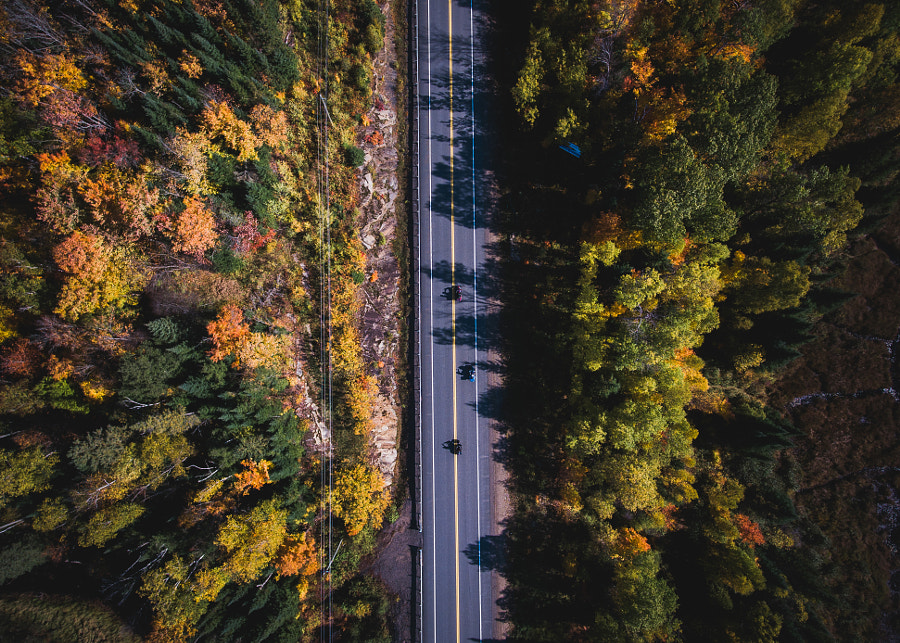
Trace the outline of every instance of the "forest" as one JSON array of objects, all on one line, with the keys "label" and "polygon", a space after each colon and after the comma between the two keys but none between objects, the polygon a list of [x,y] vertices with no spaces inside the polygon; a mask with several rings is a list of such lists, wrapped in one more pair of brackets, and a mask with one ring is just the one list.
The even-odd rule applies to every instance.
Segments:
[{"label": "forest", "polygon": [[[506,110],[499,234],[503,248],[504,462],[511,472],[516,510],[506,523],[503,608],[513,641],[887,641],[900,629],[894,585],[900,420],[895,383],[900,245],[897,175],[900,170],[900,5],[886,0],[496,0],[496,75]],[[390,641],[388,593],[358,569],[398,507],[366,452],[377,379],[361,348],[358,316],[367,263],[358,233],[358,167],[366,162],[359,131],[371,106],[372,59],[386,39],[383,9],[373,0],[8,0],[0,6],[0,473],[0,639],[23,641],[308,641],[333,626],[338,640]],[[572,143],[583,152],[579,159],[559,149]]]},{"label": "forest", "polygon": [[[896,249],[900,147],[900,4],[884,1],[792,0],[537,0],[498,4],[498,85],[508,87],[507,110],[517,116],[504,134],[500,236],[505,247],[503,290],[507,393],[503,455],[512,472],[515,512],[507,523],[504,607],[514,641],[874,641],[896,637],[898,601],[894,585],[897,439],[893,351],[898,322],[877,309],[896,311],[891,281],[879,287],[875,259],[864,259],[874,246]],[[815,374],[822,386],[839,379],[879,380],[865,397],[846,395],[848,407],[835,406],[842,393],[799,393]],[[848,336],[843,328],[868,316],[891,330]],[[844,353],[854,337],[888,344],[889,352]],[[855,491],[840,481],[861,478]],[[575,144],[581,158],[560,149]]]},{"label": "forest", "polygon": [[343,640],[388,640],[388,596],[379,582],[358,573],[361,558],[373,550],[375,533],[396,508],[366,450],[376,380],[362,357],[357,319],[366,262],[357,233],[357,168],[366,160],[357,135],[371,104],[372,57],[385,43],[385,15],[375,0],[47,0],[11,0],[0,5],[0,438],[0,639],[23,641],[316,641],[327,625]]}]

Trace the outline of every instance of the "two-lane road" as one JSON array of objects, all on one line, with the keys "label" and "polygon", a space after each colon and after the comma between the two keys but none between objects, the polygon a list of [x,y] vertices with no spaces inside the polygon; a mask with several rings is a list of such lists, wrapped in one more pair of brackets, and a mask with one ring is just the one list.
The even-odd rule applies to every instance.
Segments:
[{"label": "two-lane road", "polygon": [[[423,640],[444,643],[492,639],[496,609],[492,598],[491,573],[481,569],[481,547],[491,514],[491,447],[486,422],[478,416],[478,399],[483,390],[482,374],[477,371],[485,348],[478,343],[479,298],[478,287],[479,270],[484,268],[485,226],[477,192],[474,108],[475,52],[473,33],[481,19],[469,0],[416,0],[418,9],[419,185],[419,296],[421,409],[423,568]],[[475,382],[465,381],[456,371],[467,364],[476,366]],[[458,456],[443,445],[454,438],[462,443]],[[444,293],[455,285],[461,289],[460,301]]]}]

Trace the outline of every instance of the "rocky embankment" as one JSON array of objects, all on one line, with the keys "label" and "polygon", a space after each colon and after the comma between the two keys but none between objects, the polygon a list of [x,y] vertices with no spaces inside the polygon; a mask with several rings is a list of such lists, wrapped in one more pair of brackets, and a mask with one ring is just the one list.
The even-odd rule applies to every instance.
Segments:
[{"label": "rocky embankment", "polygon": [[388,486],[395,482],[400,434],[400,417],[398,369],[402,362],[401,327],[403,319],[400,286],[400,267],[395,251],[399,216],[405,216],[405,212],[397,206],[401,194],[399,174],[398,139],[398,88],[394,36],[394,26],[389,3],[384,3],[382,9],[386,16],[385,46],[374,59],[373,92],[373,106],[364,118],[360,144],[366,155],[360,179],[360,238],[366,253],[366,282],[362,290],[365,298],[361,323],[361,331],[364,361],[378,380],[378,392],[371,420],[370,444],[373,457]]}]

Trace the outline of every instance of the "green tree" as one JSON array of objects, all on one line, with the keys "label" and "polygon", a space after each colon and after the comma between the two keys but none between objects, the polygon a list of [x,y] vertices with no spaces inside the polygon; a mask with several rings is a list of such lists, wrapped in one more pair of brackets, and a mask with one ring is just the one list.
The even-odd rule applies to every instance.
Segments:
[{"label": "green tree", "polygon": [[[647,233],[651,239],[676,248],[688,234],[688,228],[694,221],[698,232],[707,240],[725,239],[732,235],[736,222],[734,213],[727,209],[721,193],[728,178],[720,166],[705,164],[682,135],[677,133],[667,140],[662,150],[647,148],[641,151],[631,175],[633,181],[636,201],[633,213],[633,224]],[[712,227],[704,230],[703,223],[708,221]]]},{"label": "green tree", "polygon": [[765,257],[746,257],[737,252],[733,262],[726,271],[726,279],[732,304],[740,312],[752,314],[774,311],[797,306],[810,288],[810,268],[793,261],[777,262]]},{"label": "green tree", "polygon": [[680,632],[680,623],[676,616],[677,598],[674,590],[660,575],[660,557],[657,552],[647,551],[637,556],[629,562],[619,565],[614,573],[612,595],[616,609],[615,616],[604,614],[598,619],[605,640],[654,641],[668,640]]},{"label": "green tree", "polygon": [[131,525],[145,512],[145,508],[139,504],[128,502],[121,502],[95,512],[83,527],[78,540],[79,545],[86,547],[90,546],[101,547],[114,538],[123,529]]},{"label": "green tree", "polygon": [[166,396],[170,391],[172,381],[180,373],[183,360],[181,356],[171,351],[161,349],[144,344],[135,352],[125,357],[121,362],[120,371],[122,383],[118,393],[121,397],[137,403],[151,404]]},{"label": "green tree", "polygon": [[0,585],[25,575],[46,561],[45,547],[37,540],[32,537],[28,537],[11,544],[0,551]]},{"label": "green tree", "polygon": [[112,468],[123,454],[129,441],[133,434],[133,430],[129,427],[118,425],[113,425],[108,427],[95,430],[74,442],[68,453],[68,457],[79,470],[85,473],[92,473],[102,470]]},{"label": "green tree", "polygon": [[807,171],[786,167],[776,167],[770,174],[741,193],[749,221],[747,227],[752,230],[763,228],[759,244],[772,246],[799,237],[811,236],[819,249],[827,255],[844,246],[847,233],[857,225],[863,216],[863,206],[854,196],[861,184],[860,179],[851,176],[847,167],[833,170],[823,166]]},{"label": "green tree", "polygon": [[533,36],[527,53],[525,63],[520,72],[515,86],[512,91],[517,111],[528,127],[533,127],[540,113],[538,102],[542,88],[542,82],[544,74],[542,54],[538,38]]},{"label": "green tree", "polygon": [[690,101],[695,107],[686,124],[687,138],[693,148],[707,164],[714,164],[720,167],[729,181],[740,182],[758,165],[760,155],[769,143],[774,131],[776,120],[776,79],[762,71],[756,71],[753,66],[734,58],[724,59],[713,57],[699,59],[696,69],[691,70]]},{"label": "green tree", "polygon": [[45,454],[40,447],[36,446],[18,451],[11,451],[4,449],[0,449],[0,508],[6,506],[14,499],[48,489],[59,457],[54,453]]}]

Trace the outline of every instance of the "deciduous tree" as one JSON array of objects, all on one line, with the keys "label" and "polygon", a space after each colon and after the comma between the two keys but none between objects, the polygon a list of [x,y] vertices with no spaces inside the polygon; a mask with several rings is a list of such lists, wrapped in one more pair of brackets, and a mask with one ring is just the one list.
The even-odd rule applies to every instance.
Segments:
[{"label": "deciduous tree", "polygon": [[215,218],[204,202],[192,195],[184,200],[184,210],[174,216],[174,223],[170,232],[173,242],[173,250],[191,255],[198,259],[202,260],[206,251],[214,247],[218,238]]},{"label": "deciduous tree", "polygon": [[64,53],[46,53],[40,54],[19,48],[14,59],[21,73],[16,85],[17,93],[24,102],[32,107],[37,107],[49,96],[61,89],[76,93],[88,85],[84,75],[75,62],[75,57]]},{"label": "deciduous tree", "polygon": [[54,260],[66,277],[54,312],[70,321],[76,321],[82,316],[109,307],[117,309],[136,303],[135,293],[143,287],[148,277],[129,247],[111,247],[102,236],[75,231],[53,249]]},{"label": "deciduous tree", "polygon": [[269,475],[269,469],[273,463],[267,460],[254,461],[250,460],[244,460],[240,463],[245,469],[235,475],[236,479],[234,485],[235,492],[246,495],[251,488],[256,490],[260,489],[265,485],[271,482]]},{"label": "deciduous tree", "polygon": [[4,449],[0,449],[0,508],[9,504],[13,499],[49,488],[49,484],[59,457],[53,453],[45,454],[39,446],[35,446],[19,451],[11,451]]},{"label": "deciduous tree", "polygon": [[283,542],[276,564],[278,577],[298,575],[306,576],[314,574],[319,570],[319,560],[314,539],[307,532],[299,535],[288,535]]},{"label": "deciduous tree", "polygon": [[95,177],[87,178],[79,187],[79,191],[88,205],[94,222],[104,229],[116,229],[133,238],[149,235],[153,230],[152,218],[158,213],[160,198],[158,190],[148,186],[145,175],[123,171],[112,166],[100,172]]},{"label": "deciduous tree", "polygon": [[384,483],[379,472],[375,469],[359,463],[351,468],[340,470],[335,479],[332,510],[334,515],[344,520],[349,534],[356,535],[368,526],[376,530],[381,524],[390,499],[384,489]]},{"label": "deciduous tree", "polygon": [[280,508],[278,501],[267,500],[254,507],[249,514],[229,516],[216,537],[216,544],[225,549],[226,557],[224,566],[231,578],[243,582],[248,582],[258,577],[262,570],[272,563],[286,536],[287,510]]},{"label": "deciduous tree", "polygon": [[285,149],[289,142],[290,128],[286,114],[280,110],[276,111],[271,107],[262,103],[255,106],[250,113],[251,123],[259,144],[266,145],[277,151]]},{"label": "deciduous tree", "polygon": [[101,547],[111,540],[123,529],[132,524],[145,512],[145,508],[139,504],[127,502],[121,502],[100,510],[91,516],[81,533],[78,541],[81,546],[86,547],[90,546]]},{"label": "deciduous tree", "polygon": [[210,138],[221,137],[237,154],[237,160],[241,162],[253,160],[257,158],[256,150],[259,146],[259,142],[249,123],[240,119],[226,102],[214,102],[205,109],[201,115],[205,127],[209,133]]},{"label": "deciduous tree", "polygon": [[214,361],[220,361],[229,355],[237,354],[250,334],[250,326],[244,321],[243,312],[236,305],[227,304],[222,309],[216,319],[207,326],[207,330],[213,342],[213,349],[210,353],[210,358]]}]

